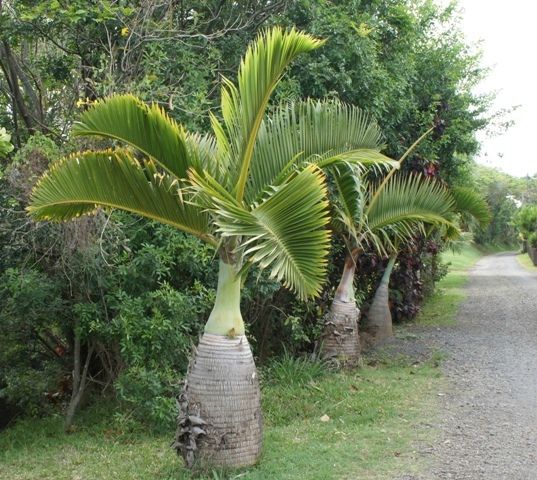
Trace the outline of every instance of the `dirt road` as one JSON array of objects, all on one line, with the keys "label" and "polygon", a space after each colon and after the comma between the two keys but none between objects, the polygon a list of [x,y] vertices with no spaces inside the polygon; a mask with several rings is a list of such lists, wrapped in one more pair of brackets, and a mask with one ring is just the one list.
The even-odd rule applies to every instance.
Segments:
[{"label": "dirt road", "polygon": [[537,275],[522,268],[513,254],[498,254],[485,257],[479,261],[472,271],[467,288],[468,297],[461,306],[456,327],[438,330],[432,339],[448,356],[444,366],[448,379],[448,388],[440,395],[443,408],[438,426],[441,432],[438,443],[426,454],[432,457],[431,469],[419,479],[537,480]]}]

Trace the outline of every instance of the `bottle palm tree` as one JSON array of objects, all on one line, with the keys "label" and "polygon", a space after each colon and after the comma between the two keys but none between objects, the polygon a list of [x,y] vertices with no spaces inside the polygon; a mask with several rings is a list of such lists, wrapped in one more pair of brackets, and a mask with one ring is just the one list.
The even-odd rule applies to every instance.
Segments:
[{"label": "bottle palm tree", "polygon": [[211,114],[212,134],[189,133],[172,120],[156,105],[149,106],[130,95],[115,96],[101,101],[84,113],[73,129],[75,134],[112,138],[120,144],[113,150],[84,152],[56,162],[35,186],[29,210],[35,219],[60,221],[91,213],[98,206],[123,209],[172,226],[197,237],[213,246],[219,257],[219,272],[216,300],[188,372],[179,399],[181,410],[175,446],[190,467],[195,461],[218,466],[245,466],[255,463],[261,451],[262,423],[258,378],[240,310],[240,291],[244,277],[252,264],[269,269],[272,276],[304,298],[318,294],[324,278],[329,239],[326,188],[321,169],[343,163],[347,165],[391,163],[370,140],[371,131],[360,110],[335,102],[308,101],[280,106],[266,115],[270,97],[288,64],[298,55],[321,46],[324,42],[295,30],[286,31],[276,28],[259,35],[249,47],[240,65],[237,83],[224,79],[221,94],[221,120]]},{"label": "bottle palm tree", "polygon": [[[389,287],[390,277],[400,251],[400,239],[396,239],[385,246],[389,253],[389,260],[373,299],[368,314],[364,329],[367,333],[368,343],[373,345],[393,336],[392,318],[389,303]],[[424,233],[428,236],[439,234],[447,241],[454,241],[461,237],[461,232],[457,227],[457,215],[461,216],[466,222],[473,221],[484,227],[490,220],[490,213],[486,201],[479,193],[467,188],[458,187],[449,191],[453,198],[452,208],[448,215],[453,225],[446,224],[442,225],[429,224],[426,232],[415,232]]]},{"label": "bottle palm tree", "polygon": [[366,248],[371,247],[382,254],[395,249],[394,244],[411,238],[418,226],[424,223],[444,225],[451,229],[456,228],[450,220],[453,204],[453,199],[447,190],[440,184],[417,175],[402,176],[402,174],[388,175],[379,186],[371,185],[364,174],[352,174],[353,167],[342,166],[337,169],[347,168],[347,173],[336,176],[334,180],[337,187],[333,202],[336,211],[333,217],[333,228],[343,239],[347,252],[340,282],[336,290],[332,304],[326,316],[321,342],[321,357],[339,364],[354,364],[358,361],[360,346],[358,331],[358,322],[360,313],[356,303],[353,284],[357,258]]}]

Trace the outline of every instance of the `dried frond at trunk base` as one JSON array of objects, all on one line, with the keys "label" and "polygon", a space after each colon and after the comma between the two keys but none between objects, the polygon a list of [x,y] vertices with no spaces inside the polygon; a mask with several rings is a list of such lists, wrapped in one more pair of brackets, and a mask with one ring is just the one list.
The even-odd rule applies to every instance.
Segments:
[{"label": "dried frond at trunk base", "polygon": [[330,362],[338,366],[353,366],[358,363],[360,356],[360,351],[358,327],[358,321],[360,316],[360,312],[354,301],[350,302],[344,302],[334,299],[330,310],[327,314],[325,320],[323,333],[321,339],[321,358]]},{"label": "dried frond at trunk base", "polygon": [[193,468],[212,466],[223,467],[243,467],[255,464],[261,452],[262,438],[262,417],[258,376],[249,344],[245,335],[230,337],[205,333],[201,339],[178,400],[180,409],[176,439],[173,445],[183,457],[188,467]]}]

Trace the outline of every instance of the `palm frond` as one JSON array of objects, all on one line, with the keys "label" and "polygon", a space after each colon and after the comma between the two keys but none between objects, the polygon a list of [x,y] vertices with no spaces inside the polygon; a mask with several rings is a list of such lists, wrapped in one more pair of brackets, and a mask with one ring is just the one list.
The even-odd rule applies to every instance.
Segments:
[{"label": "palm frond", "polygon": [[346,236],[355,243],[358,239],[356,226],[362,217],[364,205],[363,184],[361,176],[361,169],[355,165],[342,164],[328,169],[329,177],[334,188],[331,197],[332,212],[331,219],[334,230],[338,233]]},{"label": "palm frond", "polygon": [[293,29],[285,31],[280,28],[274,28],[260,34],[248,49],[239,69],[237,86],[228,80],[224,79],[222,90],[222,113],[226,129],[230,140],[229,144],[234,153],[230,157],[230,169],[237,199],[242,200],[250,168],[250,164],[256,138],[272,92],[281,78],[286,68],[297,55],[310,51],[322,45],[324,41]]},{"label": "palm frond", "polygon": [[452,221],[454,201],[447,189],[437,182],[426,179],[418,175],[411,175],[406,177],[398,176],[393,177],[386,183],[382,185],[382,191],[378,194],[374,190],[370,195],[370,201],[365,210],[365,222],[367,229],[377,248],[384,243],[391,247],[392,238],[403,242],[412,237],[423,224],[444,225],[451,229],[456,228]]},{"label": "palm frond", "polygon": [[54,164],[39,181],[34,188],[28,210],[35,219],[63,221],[93,212],[99,206],[125,210],[175,227],[183,231],[191,233],[208,242],[216,244],[209,231],[207,214],[195,206],[188,203],[178,181],[167,173],[161,174],[152,161],[141,163],[125,150],[86,152],[69,157]]},{"label": "palm frond", "polygon": [[302,298],[318,294],[325,276],[329,241],[329,233],[325,226],[328,222],[326,191],[323,173],[314,166],[309,166],[284,184],[274,189],[268,197],[250,210],[243,207],[233,196],[221,188],[215,180],[195,173],[192,174],[192,182],[196,187],[198,193],[204,196],[206,205],[212,201],[214,205],[209,208],[220,233],[224,237],[243,237],[236,253],[242,256],[243,261],[257,262],[262,268],[270,268],[272,277],[283,281],[284,285],[292,289]]},{"label": "palm frond", "polygon": [[485,226],[491,221],[491,213],[486,201],[480,193],[472,189],[465,187],[455,187],[451,190],[455,203],[455,210],[459,213],[473,217],[481,226]]},{"label": "palm frond", "polygon": [[[82,114],[79,121],[75,123],[72,130],[75,135],[97,136],[115,139],[131,146],[153,159],[164,169],[176,177],[181,179],[186,177],[188,169],[192,167],[198,168],[202,167],[196,164],[196,160],[200,161],[206,159],[191,155],[197,148],[196,138],[187,134],[184,129],[172,119],[156,104],[148,105],[132,95],[115,95],[99,101]],[[206,141],[203,146],[208,146]]]},{"label": "palm frond", "polygon": [[276,183],[298,165],[314,162],[322,168],[342,162],[372,165],[397,163],[380,153],[382,147],[380,128],[361,109],[336,101],[322,101],[309,100],[280,106],[261,126],[252,159],[251,171],[246,194],[248,199],[255,200],[267,186]]}]

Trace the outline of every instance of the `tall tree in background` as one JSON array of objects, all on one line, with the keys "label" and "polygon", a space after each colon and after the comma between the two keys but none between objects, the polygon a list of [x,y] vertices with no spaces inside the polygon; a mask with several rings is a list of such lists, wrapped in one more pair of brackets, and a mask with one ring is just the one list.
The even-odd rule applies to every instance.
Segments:
[{"label": "tall tree in background", "polygon": [[121,2],[74,0],[68,2],[20,0],[4,0],[0,5],[0,108],[8,107],[10,114],[6,116],[6,125],[12,132],[19,148],[30,133],[40,131],[62,141],[76,113],[77,106],[116,92],[132,92],[163,105],[189,128],[209,127],[208,112],[217,105],[220,74],[227,74],[236,70],[244,44],[253,39],[260,27],[285,7],[285,1],[250,0],[243,2],[231,2],[190,0],[186,2],[129,0]]}]

